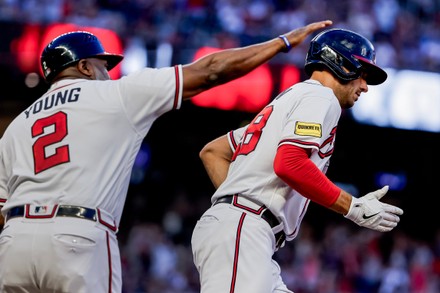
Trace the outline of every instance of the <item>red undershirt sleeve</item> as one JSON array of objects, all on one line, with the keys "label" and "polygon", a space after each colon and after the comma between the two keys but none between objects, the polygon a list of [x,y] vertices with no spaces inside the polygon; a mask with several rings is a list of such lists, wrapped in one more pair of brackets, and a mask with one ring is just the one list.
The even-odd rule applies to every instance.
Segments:
[{"label": "red undershirt sleeve", "polygon": [[309,158],[308,150],[306,149],[291,145],[281,145],[278,149],[274,162],[274,170],[277,175],[293,189],[297,191],[302,195],[319,204],[325,207],[330,207],[337,199],[341,191],[341,189],[328,179],[328,178]]}]

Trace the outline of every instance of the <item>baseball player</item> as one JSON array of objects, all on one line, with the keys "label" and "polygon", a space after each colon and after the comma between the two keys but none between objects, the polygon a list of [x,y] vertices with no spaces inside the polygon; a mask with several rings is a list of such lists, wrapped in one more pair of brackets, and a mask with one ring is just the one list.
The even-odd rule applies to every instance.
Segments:
[{"label": "baseball player", "polygon": [[398,223],[403,212],[400,208],[381,202],[380,198],[387,193],[387,186],[359,198],[354,197],[331,182],[325,175],[333,152],[338,122],[342,110],[353,106],[361,94],[368,91],[368,85],[379,85],[387,79],[387,73],[375,64],[375,49],[369,40],[354,32],[342,29],[329,29],[320,33],[312,39],[305,63],[305,69],[311,78],[294,85],[281,93],[269,104],[246,126],[235,130],[210,142],[202,149],[200,156],[216,191],[212,197],[212,205],[202,216],[194,228],[192,239],[193,258],[200,275],[201,293],[227,292],[234,293],[246,293],[291,292],[285,285],[280,275],[280,268],[272,257],[274,252],[298,235],[301,222],[311,201],[343,215],[360,226],[383,232],[392,230]]},{"label": "baseball player", "polygon": [[156,119],[164,113],[180,108],[182,101],[213,87],[242,76],[269,60],[277,54],[297,45],[313,32],[331,25],[331,21],[322,21],[310,24],[268,41],[250,46],[226,50],[206,56],[190,64],[157,69],[147,68],[115,80],[110,80],[108,72],[122,60],[123,56],[106,52],[101,43],[94,35],[84,31],[76,31],[61,35],[48,44],[41,55],[41,64],[45,79],[50,85],[48,91],[26,109],[10,124],[0,141],[0,203],[4,205],[1,211],[6,221],[0,236],[0,292],[69,292],[73,293],[108,292],[121,292],[121,266],[116,234],[124,205],[133,163],[143,140]]}]

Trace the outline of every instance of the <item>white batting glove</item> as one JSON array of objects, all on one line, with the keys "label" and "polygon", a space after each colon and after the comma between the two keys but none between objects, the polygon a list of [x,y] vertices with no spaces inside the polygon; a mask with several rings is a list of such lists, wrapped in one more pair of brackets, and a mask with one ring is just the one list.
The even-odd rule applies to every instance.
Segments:
[{"label": "white batting glove", "polygon": [[360,226],[366,227],[375,230],[382,232],[387,232],[392,230],[397,225],[400,220],[399,215],[403,215],[403,210],[395,206],[378,201],[388,192],[389,186],[384,186],[383,188],[369,193],[362,197],[358,198],[353,197],[352,200],[349,211],[345,217],[351,220]]}]

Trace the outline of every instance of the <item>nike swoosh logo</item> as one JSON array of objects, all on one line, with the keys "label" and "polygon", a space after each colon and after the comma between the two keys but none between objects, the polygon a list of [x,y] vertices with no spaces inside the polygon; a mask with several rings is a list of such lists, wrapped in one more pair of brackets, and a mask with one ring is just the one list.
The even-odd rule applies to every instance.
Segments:
[{"label": "nike swoosh logo", "polygon": [[373,217],[379,214],[380,212],[377,213],[369,215],[368,215],[363,214],[363,217],[362,215],[363,219],[368,219]]}]

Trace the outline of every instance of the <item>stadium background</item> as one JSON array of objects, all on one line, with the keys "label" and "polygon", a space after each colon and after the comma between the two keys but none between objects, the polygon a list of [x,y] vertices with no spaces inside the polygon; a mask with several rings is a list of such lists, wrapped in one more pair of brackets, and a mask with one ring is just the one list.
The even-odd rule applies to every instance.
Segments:
[{"label": "stadium background", "polygon": [[[432,0],[374,0],[340,1],[308,0],[301,1],[237,0],[167,0],[163,1],[137,0],[10,0],[0,2],[0,77],[2,88],[0,95],[0,127],[1,133],[15,115],[26,108],[48,88],[41,78],[32,55],[38,51],[38,47],[22,40],[24,35],[31,36],[41,43],[50,27],[67,24],[80,28],[106,29],[116,34],[126,58],[118,74],[125,74],[143,64],[155,67],[191,62],[202,47],[223,48],[242,46],[269,39],[281,33],[316,20],[332,19],[335,27],[349,28],[365,35],[377,45],[379,65],[388,69],[440,73],[440,2]],[[440,158],[437,153],[440,140],[439,131],[427,131],[421,128],[401,129],[388,125],[380,126],[358,122],[351,111],[343,113],[338,130],[335,152],[332,158],[328,176],[357,195],[376,189],[384,182],[393,186],[385,200],[398,204],[405,210],[400,226],[389,234],[381,234],[361,228],[318,206],[311,205],[298,239],[287,244],[276,256],[281,265],[286,283],[297,293],[370,292],[401,292],[430,293],[440,292],[440,234],[437,203]],[[198,278],[191,259],[190,244],[191,232],[196,220],[209,205],[213,188],[198,158],[198,153],[206,142],[248,121],[256,113],[241,108],[223,109],[199,106],[187,101],[179,111],[166,114],[156,122],[145,140],[135,166],[119,234],[124,270],[124,293],[198,292]],[[307,42],[290,53],[277,57],[268,64],[272,85],[268,98],[273,98],[280,88],[281,73],[285,66],[294,66],[297,70],[296,80],[306,78],[302,69],[307,46]],[[438,92],[430,92],[434,115],[440,112]],[[226,99],[223,93],[212,98]]]}]

